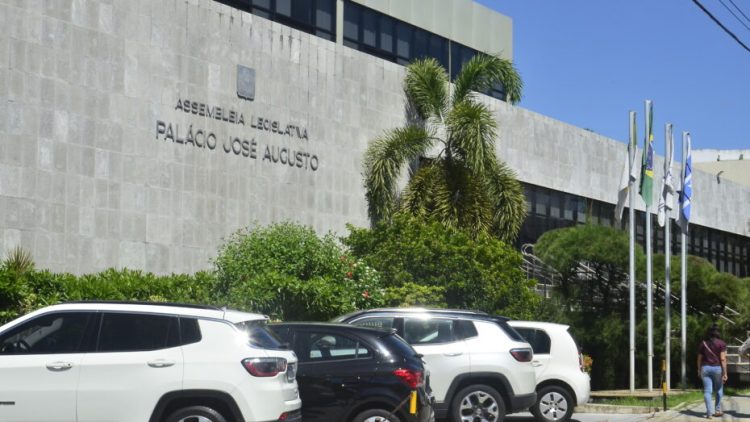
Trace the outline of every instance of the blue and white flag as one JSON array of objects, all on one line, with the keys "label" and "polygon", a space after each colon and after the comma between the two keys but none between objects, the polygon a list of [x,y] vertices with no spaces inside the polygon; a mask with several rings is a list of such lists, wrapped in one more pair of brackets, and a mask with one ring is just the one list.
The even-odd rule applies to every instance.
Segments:
[{"label": "blue and white flag", "polygon": [[692,167],[691,144],[690,136],[688,133],[686,137],[687,147],[687,153],[682,175],[682,187],[679,198],[680,208],[680,225],[684,233],[688,233],[688,228],[691,210],[692,190]]}]

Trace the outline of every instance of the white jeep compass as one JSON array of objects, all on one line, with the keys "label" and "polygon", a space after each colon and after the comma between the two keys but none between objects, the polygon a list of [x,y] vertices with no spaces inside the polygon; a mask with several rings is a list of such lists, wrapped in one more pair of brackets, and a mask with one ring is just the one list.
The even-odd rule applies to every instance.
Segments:
[{"label": "white jeep compass", "polygon": [[28,314],[0,327],[0,422],[189,422],[300,421],[300,403],[295,377],[297,359],[293,352],[286,350],[266,328],[266,316],[201,306],[156,303],[82,302],[50,306]]}]

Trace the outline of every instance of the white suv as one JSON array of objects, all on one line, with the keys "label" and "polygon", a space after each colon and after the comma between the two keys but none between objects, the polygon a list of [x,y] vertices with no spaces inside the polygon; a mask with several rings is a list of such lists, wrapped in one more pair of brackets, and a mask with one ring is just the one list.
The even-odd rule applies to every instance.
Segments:
[{"label": "white suv", "polygon": [[0,326],[0,422],[146,422],[204,422],[299,421],[301,404],[295,378],[297,359],[293,352],[286,350],[265,327],[267,318],[261,315],[201,306],[148,303],[81,302],[49,306]]},{"label": "white suv", "polygon": [[559,421],[563,422],[569,420],[576,405],[582,405],[588,401],[590,393],[590,376],[583,370],[581,358],[576,343],[568,331],[569,326],[560,324],[542,322],[522,321],[509,321],[511,326],[528,340],[534,350],[534,357],[532,364],[536,369],[537,392],[538,396],[537,401],[529,410],[541,421]]},{"label": "white suv", "polygon": [[336,321],[357,325],[385,329],[394,329],[422,355],[430,374],[430,386],[435,398],[434,408],[437,418],[449,417],[454,422],[501,421],[506,414],[527,409],[536,402],[534,367],[530,364],[533,356],[531,346],[507,324],[507,319],[476,312],[439,309],[423,309],[391,308],[356,312],[337,318]]}]

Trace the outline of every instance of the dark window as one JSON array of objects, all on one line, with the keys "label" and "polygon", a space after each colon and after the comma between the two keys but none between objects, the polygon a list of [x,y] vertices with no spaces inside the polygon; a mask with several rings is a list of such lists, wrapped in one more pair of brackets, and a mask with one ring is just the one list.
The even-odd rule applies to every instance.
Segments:
[{"label": "dark window", "polygon": [[302,362],[308,362],[338,360],[368,358],[372,356],[371,351],[356,340],[339,334],[324,332],[297,332],[295,350]]},{"label": "dark window", "polygon": [[202,337],[197,319],[193,318],[189,318],[182,317],[180,320],[180,344],[183,345],[189,344],[196,343],[200,341]]},{"label": "dark window", "polygon": [[412,42],[413,30],[411,26],[403,23],[399,22],[396,27],[396,53],[399,59],[405,60],[408,63],[411,57],[411,46]]},{"label": "dark window", "polygon": [[145,351],[169,348],[179,345],[178,318],[174,316],[130,313],[105,313],[102,318],[97,351],[102,352],[116,352]]},{"label": "dark window", "polygon": [[377,47],[377,33],[378,31],[377,26],[378,14],[370,9],[364,9],[362,16],[362,43],[370,47]]},{"label": "dark window", "polygon": [[515,330],[521,334],[531,346],[534,354],[549,354],[551,349],[551,342],[550,338],[545,331],[536,329],[515,327]]},{"label": "dark window", "polygon": [[333,34],[335,27],[334,17],[335,15],[335,4],[331,1],[318,1],[316,5],[316,14],[315,18],[316,26],[319,29],[325,30]]},{"label": "dark window", "polygon": [[392,54],[394,53],[394,19],[383,15],[380,20],[380,34],[378,47],[385,52]]},{"label": "dark window", "polygon": [[457,320],[455,323],[455,327],[456,337],[460,339],[465,339],[478,336],[478,333],[474,324],[472,321],[462,320]]},{"label": "dark window", "polygon": [[356,44],[359,42],[359,31],[362,8],[351,3],[347,3],[345,8],[344,17],[344,36],[345,40],[349,40]]},{"label": "dark window", "polygon": [[329,40],[335,40],[335,0],[217,0],[228,5],[283,24],[304,32],[310,33]]},{"label": "dark window", "polygon": [[372,317],[359,320],[353,323],[353,325],[373,328],[382,329],[392,329],[394,326],[394,317]]},{"label": "dark window", "polygon": [[240,330],[245,332],[248,336],[249,343],[256,347],[268,349],[284,349],[285,347],[280,339],[269,329],[266,320],[251,320],[235,324]]},{"label": "dark window", "polygon": [[92,320],[91,313],[61,312],[43,315],[23,323],[0,336],[0,355],[54,354],[81,352],[88,324]]},{"label": "dark window", "polygon": [[383,344],[390,345],[392,350],[395,350],[404,356],[409,357],[415,356],[417,353],[404,339],[399,336],[394,334],[395,335],[388,335],[382,338]]},{"label": "dark window", "polygon": [[427,319],[405,317],[404,320],[404,329],[403,338],[412,345],[445,343],[455,341],[456,339],[454,333],[453,320],[437,318]]},{"label": "dark window", "polygon": [[413,50],[412,59],[417,59],[427,57],[429,56],[429,33],[421,29],[415,28],[414,33]]}]

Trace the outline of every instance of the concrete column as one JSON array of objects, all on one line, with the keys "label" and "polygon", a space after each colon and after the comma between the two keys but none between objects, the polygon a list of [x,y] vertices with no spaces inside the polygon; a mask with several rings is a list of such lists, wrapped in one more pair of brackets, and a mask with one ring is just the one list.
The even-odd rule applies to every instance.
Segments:
[{"label": "concrete column", "polygon": [[343,45],[344,20],[344,0],[337,0],[336,3],[336,44]]}]

